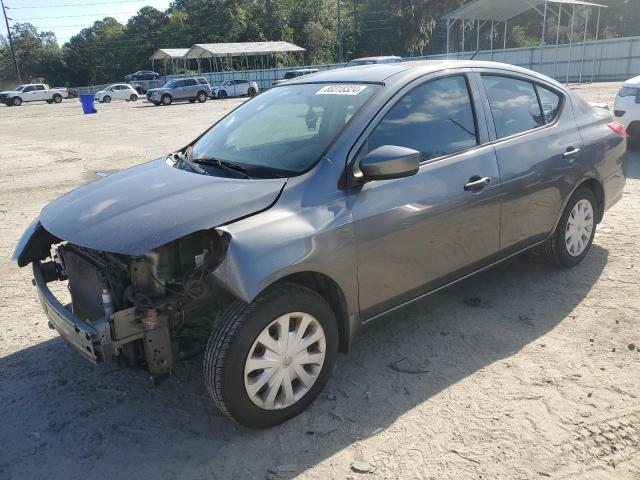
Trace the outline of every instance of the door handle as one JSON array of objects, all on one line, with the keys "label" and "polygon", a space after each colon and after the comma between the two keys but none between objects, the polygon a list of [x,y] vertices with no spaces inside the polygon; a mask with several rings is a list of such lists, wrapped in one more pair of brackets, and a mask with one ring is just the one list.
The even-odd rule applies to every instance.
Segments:
[{"label": "door handle", "polygon": [[569,147],[566,152],[562,155],[564,159],[571,160],[577,158],[580,153],[580,149],[579,148]]},{"label": "door handle", "polygon": [[481,190],[488,185],[491,181],[490,177],[481,177],[478,175],[474,175],[469,179],[468,183],[464,185],[464,190],[473,192]]}]

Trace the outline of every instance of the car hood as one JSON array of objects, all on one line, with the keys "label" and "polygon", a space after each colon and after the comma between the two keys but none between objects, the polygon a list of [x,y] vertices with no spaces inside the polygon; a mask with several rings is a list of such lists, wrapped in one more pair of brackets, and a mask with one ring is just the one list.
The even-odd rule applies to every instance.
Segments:
[{"label": "car hood", "polygon": [[147,93],[161,92],[165,92],[170,91],[170,89],[161,87],[155,87],[157,88],[147,89]]},{"label": "car hood", "polygon": [[57,199],[42,210],[39,221],[47,231],[59,238],[81,246],[97,250],[130,255],[142,255],[155,248],[199,230],[209,229],[270,208],[275,203],[287,179],[245,180],[203,175],[176,169],[163,158],[100,179],[79,188]]},{"label": "car hood", "polygon": [[0,95],[4,95],[17,94],[22,92],[14,91],[2,91],[1,93],[0,91]]},{"label": "car hood", "polygon": [[636,87],[640,86],[640,76],[635,76],[637,77],[634,77],[625,81],[623,85],[626,86],[632,87]]}]

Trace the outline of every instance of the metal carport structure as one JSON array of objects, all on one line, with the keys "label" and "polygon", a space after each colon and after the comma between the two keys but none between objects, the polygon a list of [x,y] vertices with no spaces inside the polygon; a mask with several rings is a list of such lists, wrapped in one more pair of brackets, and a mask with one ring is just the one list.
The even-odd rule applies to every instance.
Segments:
[{"label": "metal carport structure", "polygon": [[176,49],[173,48],[169,49],[163,48],[155,51],[150,58],[153,70],[155,71],[155,61],[160,60],[164,61],[165,69],[166,72],[166,63],[169,59],[171,62],[173,72],[176,73],[176,66],[174,62],[177,60],[180,60],[186,69],[186,61],[185,56],[189,50],[188,48],[184,48]]},{"label": "metal carport structure", "polygon": [[[460,19],[462,27],[462,51],[463,57],[465,52],[465,29],[468,22],[477,22],[476,35],[476,50],[479,51],[481,28],[489,21],[491,26],[490,41],[491,58],[493,58],[495,31],[496,23],[504,22],[503,49],[506,49],[507,31],[508,21],[513,18],[529,10],[533,9],[544,18],[540,43],[540,64],[542,61],[546,39],[547,20],[549,13],[557,17],[557,29],[555,43],[554,77],[556,72],[558,47],[560,38],[560,31],[561,21],[565,5],[571,6],[569,44],[569,61],[570,63],[575,24],[575,12],[577,6],[597,8],[597,19],[595,37],[595,43],[597,47],[601,9],[608,6],[580,0],[472,0],[445,16],[446,22],[446,49],[448,57],[450,50],[450,35],[451,27]],[[589,17],[589,10],[587,10],[584,27],[580,73],[580,81],[582,81],[584,58],[584,50],[587,38]],[[593,81],[595,59],[594,55],[591,74],[591,81]],[[550,4],[557,6],[557,12],[552,8]],[[567,67],[567,83],[569,79],[569,71]]]},{"label": "metal carport structure", "polygon": [[245,61],[248,69],[249,65],[249,57],[254,57],[254,68],[258,68],[257,60],[259,59],[264,70],[264,61],[266,56],[268,64],[268,59],[272,56],[278,53],[288,54],[305,52],[304,48],[285,41],[271,41],[267,42],[250,42],[228,43],[196,44],[191,47],[184,56],[185,60],[194,59],[198,62],[198,71],[201,72],[201,59],[208,58],[212,72],[224,71],[224,64],[223,60],[226,60],[227,65],[233,72],[233,59],[239,57],[241,65]]}]

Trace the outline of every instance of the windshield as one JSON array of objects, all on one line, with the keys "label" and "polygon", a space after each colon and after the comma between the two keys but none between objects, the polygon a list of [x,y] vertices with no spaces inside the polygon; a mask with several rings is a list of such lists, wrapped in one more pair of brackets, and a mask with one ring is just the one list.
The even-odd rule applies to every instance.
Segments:
[{"label": "windshield", "polygon": [[109,92],[113,90],[114,87],[112,86],[108,86],[110,87],[105,88],[105,91]]},{"label": "windshield", "polygon": [[292,176],[302,173],[315,164],[340,131],[362,107],[381,88],[375,85],[333,84],[307,84],[282,87],[269,90],[241,106],[207,131],[193,146],[193,159],[216,159],[237,164],[245,168],[252,177]]},{"label": "windshield", "polygon": [[347,67],[356,66],[366,65],[375,64],[375,61],[371,60],[352,60],[346,65]]},{"label": "windshield", "polygon": [[167,82],[166,82],[163,88],[173,88],[175,85],[176,81],[175,80],[171,80]]},{"label": "windshield", "polygon": [[20,85],[16,87],[14,91],[18,91],[18,92],[22,91],[25,87],[27,85]]}]

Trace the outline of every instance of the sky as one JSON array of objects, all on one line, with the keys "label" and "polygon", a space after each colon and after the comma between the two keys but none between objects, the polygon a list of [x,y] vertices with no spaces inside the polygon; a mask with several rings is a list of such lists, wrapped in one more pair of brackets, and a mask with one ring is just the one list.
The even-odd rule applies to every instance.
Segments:
[{"label": "sky", "polygon": [[[113,17],[123,24],[141,8],[148,5],[164,11],[169,5],[171,0],[31,0],[3,0],[6,8],[7,17],[11,18],[9,24],[28,22],[36,26],[38,30],[53,31],[56,35],[59,44],[63,44],[84,28],[91,26],[96,20],[100,20],[107,16]],[[6,30],[4,19],[0,19],[0,33],[6,37]]]}]

